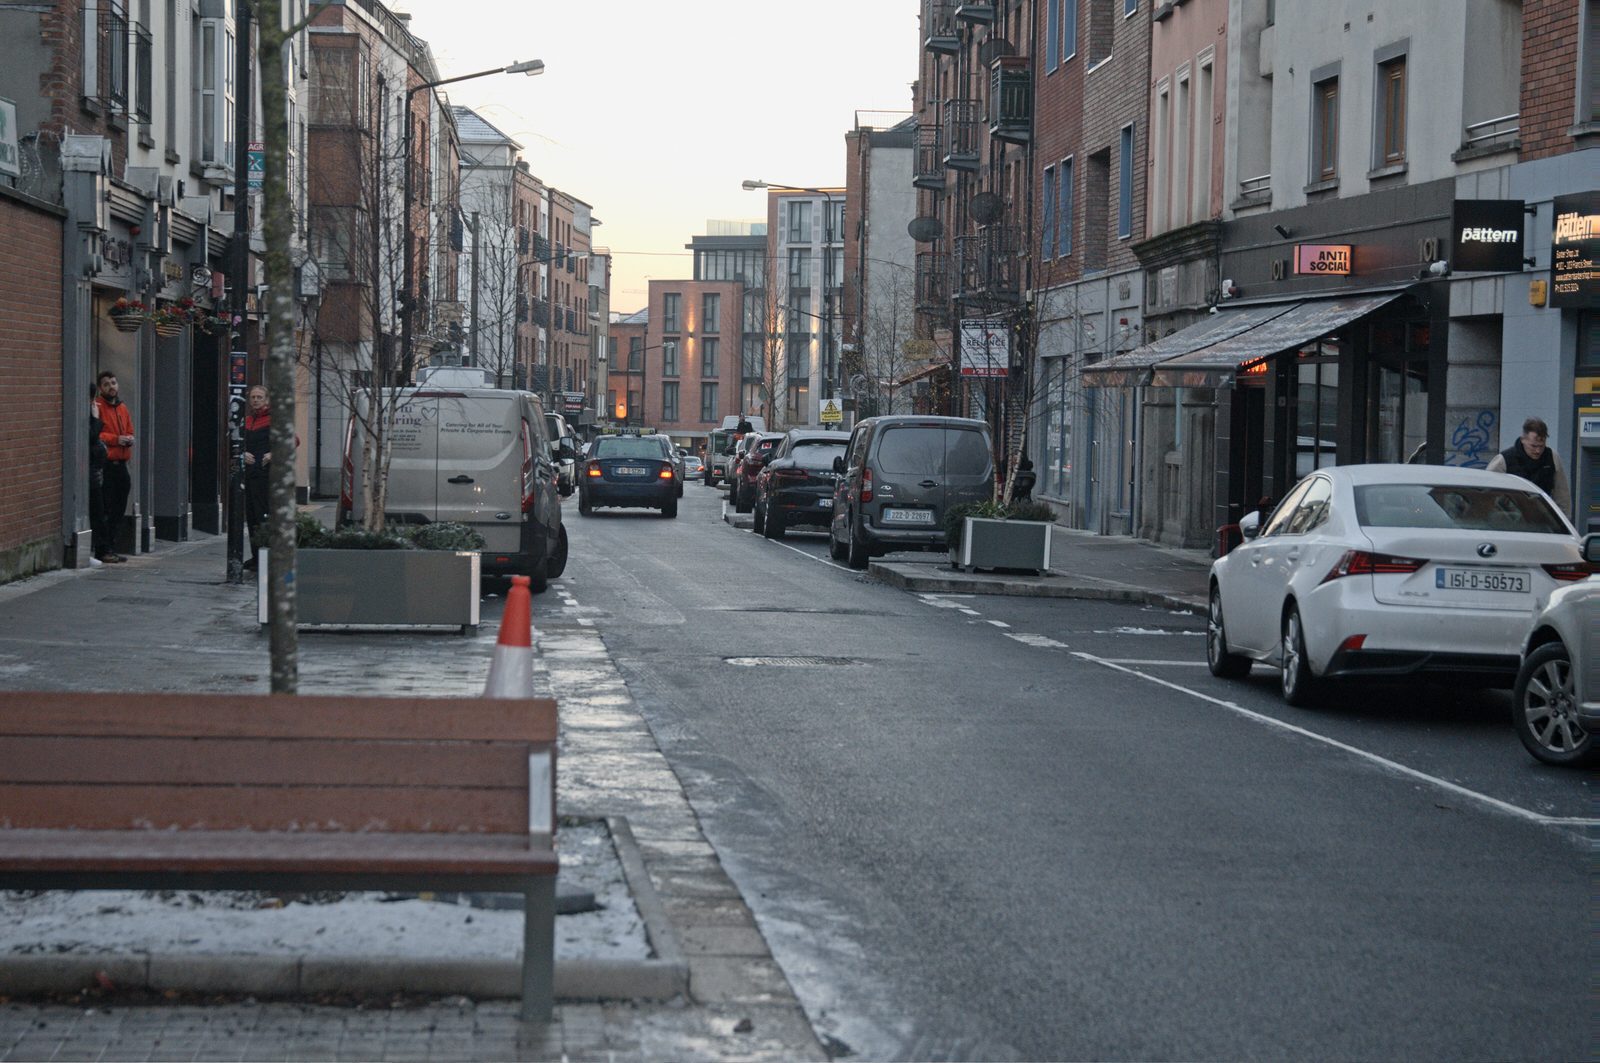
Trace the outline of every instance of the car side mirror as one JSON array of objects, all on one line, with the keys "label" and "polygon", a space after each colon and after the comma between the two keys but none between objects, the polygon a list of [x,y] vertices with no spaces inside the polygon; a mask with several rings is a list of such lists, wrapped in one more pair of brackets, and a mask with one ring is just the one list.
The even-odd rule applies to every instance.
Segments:
[{"label": "car side mirror", "polygon": [[557,451],[558,458],[562,460],[575,460],[578,456],[577,452],[574,448],[567,444],[563,443],[558,446]]},{"label": "car side mirror", "polygon": [[1239,522],[1239,529],[1243,539],[1247,541],[1255,538],[1259,535],[1261,528],[1261,516],[1259,512],[1253,511],[1243,516]]},{"label": "car side mirror", "polygon": [[1582,542],[1584,559],[1593,564],[1600,564],[1600,534],[1590,534],[1585,536]]},{"label": "car side mirror", "polygon": [[846,470],[845,462],[843,456],[836,456],[832,462],[832,469],[836,474],[843,475]]}]

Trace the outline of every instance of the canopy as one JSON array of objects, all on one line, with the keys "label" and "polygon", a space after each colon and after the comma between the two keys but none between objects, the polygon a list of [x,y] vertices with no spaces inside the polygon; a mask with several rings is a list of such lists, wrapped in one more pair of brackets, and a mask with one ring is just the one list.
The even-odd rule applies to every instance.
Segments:
[{"label": "canopy", "polygon": [[1089,386],[1110,387],[1148,384],[1148,370],[1157,363],[1190,353],[1240,334],[1291,310],[1298,304],[1286,303],[1219,310],[1193,325],[1135,349],[1084,367],[1084,382]]}]

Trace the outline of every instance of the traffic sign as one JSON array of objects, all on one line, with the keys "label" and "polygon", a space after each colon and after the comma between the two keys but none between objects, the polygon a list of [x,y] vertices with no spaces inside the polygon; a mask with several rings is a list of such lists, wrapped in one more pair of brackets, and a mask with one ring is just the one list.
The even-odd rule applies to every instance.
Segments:
[{"label": "traffic sign", "polygon": [[252,192],[260,192],[264,186],[265,170],[265,157],[264,142],[253,141],[248,143],[247,160],[247,177],[248,189]]},{"label": "traffic sign", "polygon": [[819,420],[822,424],[837,423],[842,423],[843,417],[842,410],[837,400],[832,398],[823,399],[820,407]]}]

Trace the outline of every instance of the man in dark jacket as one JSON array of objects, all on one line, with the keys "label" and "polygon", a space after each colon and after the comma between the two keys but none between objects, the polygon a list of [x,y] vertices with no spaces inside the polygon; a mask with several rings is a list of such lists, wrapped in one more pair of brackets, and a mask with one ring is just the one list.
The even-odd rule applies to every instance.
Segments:
[{"label": "man in dark jacket", "polygon": [[1523,424],[1521,437],[1489,462],[1486,468],[1491,472],[1508,472],[1528,480],[1550,495],[1564,514],[1571,516],[1571,501],[1570,490],[1563,467],[1547,444],[1548,430],[1546,423],[1537,417],[1530,417]]},{"label": "man in dark jacket", "polygon": [[[133,422],[127,407],[120,399],[117,376],[107,369],[97,376],[98,394],[95,403],[102,426],[99,437],[107,449],[103,478],[104,521],[106,526],[105,552],[100,556],[103,561],[119,562],[126,560],[114,550],[115,539],[120,530],[131,490],[131,478],[128,467],[135,441]],[[101,550],[97,536],[96,551]]]}]

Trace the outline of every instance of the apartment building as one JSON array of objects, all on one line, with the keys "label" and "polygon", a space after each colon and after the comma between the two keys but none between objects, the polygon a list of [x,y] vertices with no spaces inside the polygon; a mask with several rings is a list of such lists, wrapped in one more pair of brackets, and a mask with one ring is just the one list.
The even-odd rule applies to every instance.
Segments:
[{"label": "apartment building", "polygon": [[540,266],[549,313],[533,389],[545,396],[548,410],[570,410],[575,418],[584,409],[593,409],[592,397],[584,392],[591,368],[590,259],[593,226],[598,223],[589,204],[564,191],[550,187],[546,199],[546,233],[552,248],[551,259]]},{"label": "apartment building", "polygon": [[916,120],[906,117],[883,128],[861,122],[859,114],[856,127],[846,134],[842,304],[840,310],[843,337],[841,374],[846,422],[880,413],[911,412],[918,376],[929,371],[929,345],[915,342],[915,243],[910,232],[918,204],[912,182],[916,129]]}]

